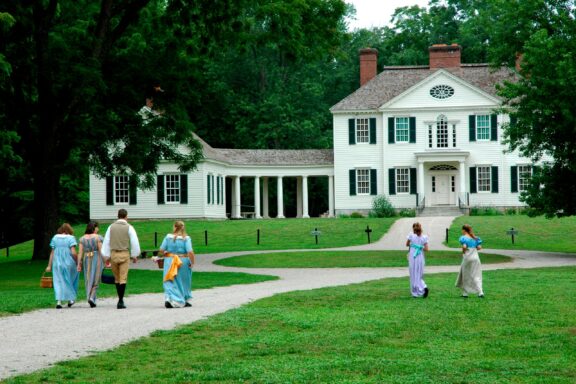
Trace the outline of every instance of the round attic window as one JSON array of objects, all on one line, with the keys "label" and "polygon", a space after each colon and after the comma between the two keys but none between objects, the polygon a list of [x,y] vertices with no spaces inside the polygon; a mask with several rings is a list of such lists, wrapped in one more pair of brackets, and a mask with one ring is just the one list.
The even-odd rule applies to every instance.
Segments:
[{"label": "round attic window", "polygon": [[436,85],[430,89],[430,95],[435,98],[440,99],[446,99],[452,97],[454,94],[454,90],[455,89],[450,86],[446,85]]}]

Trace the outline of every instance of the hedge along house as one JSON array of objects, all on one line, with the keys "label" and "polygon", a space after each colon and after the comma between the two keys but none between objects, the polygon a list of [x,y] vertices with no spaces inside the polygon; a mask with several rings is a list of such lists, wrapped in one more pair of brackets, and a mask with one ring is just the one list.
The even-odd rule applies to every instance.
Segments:
[{"label": "hedge along house", "polygon": [[494,70],[486,64],[461,64],[461,46],[441,44],[429,47],[429,66],[401,66],[387,67],[377,75],[377,51],[373,49],[360,50],[360,88],[331,108],[333,116],[335,198],[335,214],[370,210],[374,195],[386,194],[395,208],[409,208],[438,207],[443,210],[467,206],[515,207],[524,205],[519,201],[519,193],[526,188],[533,169],[530,160],[519,155],[517,151],[508,153],[502,141],[502,124],[508,122],[508,116],[495,114],[494,110],[502,104],[496,93],[496,84],[506,80],[515,81],[515,73],[507,69]]},{"label": "hedge along house", "polygon": [[[127,175],[115,175],[100,179],[90,174],[90,217],[97,220],[109,220],[116,217],[118,208],[126,208],[131,219],[169,219],[180,218],[184,219],[201,218],[219,219],[248,217],[268,218],[270,204],[275,204],[278,218],[284,218],[284,179],[295,178],[297,187],[296,195],[297,217],[309,218],[308,205],[308,179],[314,177],[328,177],[328,214],[334,215],[334,185],[333,150],[263,150],[221,149],[213,148],[197,136],[203,147],[204,159],[192,173],[180,173],[176,164],[164,161],[160,162],[156,186],[151,190],[137,190]],[[241,179],[250,179],[254,184],[254,196],[242,198],[240,185]],[[276,182],[276,201],[269,201],[269,185]],[[249,201],[249,204],[242,205],[241,201]]]}]

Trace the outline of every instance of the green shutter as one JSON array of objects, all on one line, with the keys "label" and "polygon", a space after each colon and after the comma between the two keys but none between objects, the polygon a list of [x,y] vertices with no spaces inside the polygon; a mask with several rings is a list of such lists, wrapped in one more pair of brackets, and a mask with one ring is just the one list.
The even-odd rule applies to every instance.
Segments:
[{"label": "green shutter", "polygon": [[395,171],[395,169],[394,168],[390,168],[388,174],[389,172],[389,195],[395,195],[396,193]]},{"label": "green shutter", "polygon": [[410,117],[409,120],[409,142],[412,143],[416,143],[416,118],[414,117]]},{"label": "green shutter", "polygon": [[129,180],[129,205],[136,205],[137,203],[137,187],[136,178],[134,177],[130,177]]},{"label": "green shutter", "polygon": [[491,169],[491,192],[494,193],[499,193],[499,186],[498,171],[498,167],[496,166],[492,166]]},{"label": "green shutter", "polygon": [[221,186],[220,193],[221,198],[220,200],[222,205],[226,204],[225,203],[224,188],[225,190],[225,179],[224,177],[220,177],[221,182]]},{"label": "green shutter", "polygon": [[106,179],[106,205],[114,205],[114,177],[112,176],[107,176]]},{"label": "green shutter", "polygon": [[476,171],[476,167],[470,167],[470,193],[477,193],[477,186]]},{"label": "green shutter", "polygon": [[188,175],[186,174],[181,174],[180,177],[180,204],[188,204]]},{"label": "green shutter", "polygon": [[356,172],[354,169],[350,169],[349,172],[349,192],[350,196],[355,196],[356,194]]},{"label": "green shutter", "polygon": [[375,144],[377,143],[376,122],[376,118],[370,118],[369,121],[369,135],[370,135],[369,139],[369,143],[371,144]]},{"label": "green shutter", "polygon": [[210,175],[206,175],[206,184],[208,189],[208,193],[207,194],[208,198],[207,199],[209,205],[212,200],[209,199],[212,197],[211,191],[212,193],[210,186]]},{"label": "green shutter", "polygon": [[416,194],[417,192],[417,172],[416,168],[410,168],[410,194]]},{"label": "green shutter", "polygon": [[349,119],[349,144],[352,145],[356,144],[356,140],[355,123],[355,119]]},{"label": "green shutter", "polygon": [[164,175],[157,175],[157,204],[165,204],[164,191]]},{"label": "green shutter", "polygon": [[476,141],[476,116],[474,115],[469,115],[469,141],[471,142]]},{"label": "green shutter", "polygon": [[394,117],[389,117],[388,120],[388,143],[395,143],[395,122]]},{"label": "green shutter", "polygon": [[517,193],[518,191],[518,167],[516,166],[512,166],[511,169],[511,192],[513,193]]},{"label": "green shutter", "polygon": [[373,195],[377,195],[377,170],[375,169],[371,169],[370,172],[370,194]]},{"label": "green shutter", "polygon": [[498,137],[497,120],[497,116],[496,114],[492,114],[491,117],[491,141],[497,141]]}]

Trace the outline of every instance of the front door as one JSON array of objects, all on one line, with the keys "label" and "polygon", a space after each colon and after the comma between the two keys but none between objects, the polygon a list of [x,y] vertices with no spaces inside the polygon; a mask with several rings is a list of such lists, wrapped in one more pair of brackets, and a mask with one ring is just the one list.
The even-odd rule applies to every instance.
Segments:
[{"label": "front door", "polygon": [[450,179],[450,175],[444,174],[440,174],[432,176],[432,194],[433,200],[435,205],[447,205],[451,203],[450,198],[451,197],[450,190],[451,186]]}]

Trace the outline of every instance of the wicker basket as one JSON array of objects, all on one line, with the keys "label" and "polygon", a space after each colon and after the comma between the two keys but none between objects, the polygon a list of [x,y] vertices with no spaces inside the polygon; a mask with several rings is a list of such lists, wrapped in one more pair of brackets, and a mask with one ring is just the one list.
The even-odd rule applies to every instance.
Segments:
[{"label": "wicker basket", "polygon": [[41,278],[40,285],[41,288],[52,288],[53,286],[53,280],[52,276],[45,276],[46,274],[46,272],[44,272]]},{"label": "wicker basket", "polygon": [[158,267],[159,269],[163,269],[164,265],[164,258],[159,258],[157,261]]},{"label": "wicker basket", "polygon": [[101,282],[104,284],[115,284],[115,278],[114,276],[109,268],[105,268],[102,273],[101,278]]}]

